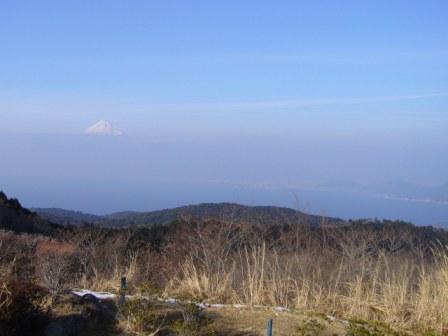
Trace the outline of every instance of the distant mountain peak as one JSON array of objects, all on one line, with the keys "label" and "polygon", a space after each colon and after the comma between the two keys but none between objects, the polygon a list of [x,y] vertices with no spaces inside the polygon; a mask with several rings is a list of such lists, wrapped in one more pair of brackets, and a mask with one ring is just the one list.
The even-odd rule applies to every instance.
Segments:
[{"label": "distant mountain peak", "polygon": [[102,119],[97,122],[86,129],[84,132],[86,135],[105,136],[119,136],[123,135],[123,132],[112,125],[112,123],[106,120]]}]

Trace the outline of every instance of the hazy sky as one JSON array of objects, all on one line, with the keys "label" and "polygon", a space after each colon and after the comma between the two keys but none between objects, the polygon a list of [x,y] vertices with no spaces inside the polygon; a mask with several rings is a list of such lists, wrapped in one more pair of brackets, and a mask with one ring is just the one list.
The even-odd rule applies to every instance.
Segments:
[{"label": "hazy sky", "polygon": [[[395,179],[418,183],[441,184],[447,182],[445,150],[448,146],[448,1],[95,1],[1,1],[0,5],[0,117],[1,161],[9,163],[0,170],[4,184],[18,177],[46,180],[59,174],[66,182],[106,175],[117,179],[131,175],[135,178],[196,179],[257,183],[300,184],[336,179],[370,182]],[[99,145],[88,142],[81,135],[84,129],[100,119],[107,119],[127,134],[118,146],[115,140],[102,150],[109,159],[99,160],[90,171],[85,164]],[[65,145],[72,149],[66,164],[75,169],[68,177],[60,168],[62,157],[67,154]],[[113,155],[129,160],[108,173]],[[185,170],[172,168],[180,157],[187,162]],[[151,158],[158,158],[153,172]]]}]

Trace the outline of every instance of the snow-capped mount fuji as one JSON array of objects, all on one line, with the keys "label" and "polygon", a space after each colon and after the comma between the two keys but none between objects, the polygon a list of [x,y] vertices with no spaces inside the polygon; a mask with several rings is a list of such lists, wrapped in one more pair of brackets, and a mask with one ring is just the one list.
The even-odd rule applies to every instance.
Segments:
[{"label": "snow-capped mount fuji", "polygon": [[109,121],[103,119],[87,128],[84,132],[86,135],[103,136],[118,136],[123,135],[122,131],[114,127]]}]

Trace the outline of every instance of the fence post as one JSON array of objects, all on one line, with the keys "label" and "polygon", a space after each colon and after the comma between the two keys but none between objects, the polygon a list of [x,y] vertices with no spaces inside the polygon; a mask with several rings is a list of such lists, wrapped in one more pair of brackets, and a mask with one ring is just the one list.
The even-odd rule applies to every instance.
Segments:
[{"label": "fence post", "polygon": [[267,322],[266,336],[272,336],[273,334],[273,321],[272,319],[268,319]]},{"label": "fence post", "polygon": [[119,304],[122,305],[123,305],[125,301],[126,289],[126,277],[124,276],[122,277],[121,278],[120,288],[119,295]]}]

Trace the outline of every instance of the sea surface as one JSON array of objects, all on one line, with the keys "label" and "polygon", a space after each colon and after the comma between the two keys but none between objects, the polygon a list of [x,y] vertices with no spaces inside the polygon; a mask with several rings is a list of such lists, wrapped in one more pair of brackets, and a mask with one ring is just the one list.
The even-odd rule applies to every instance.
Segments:
[{"label": "sea surface", "polygon": [[419,225],[448,226],[448,204],[415,200],[395,199],[385,196],[344,191],[306,188],[278,188],[252,187],[215,183],[208,183],[173,181],[80,181],[76,183],[57,180],[47,181],[33,180],[28,181],[22,180],[3,182],[2,187],[8,196],[18,198],[25,207],[55,207],[81,211],[89,213],[102,214],[128,210],[139,211],[148,211],[207,202],[231,202],[249,205],[272,205],[289,207],[305,212],[325,216],[339,217],[345,219],[372,218],[408,221]]}]

